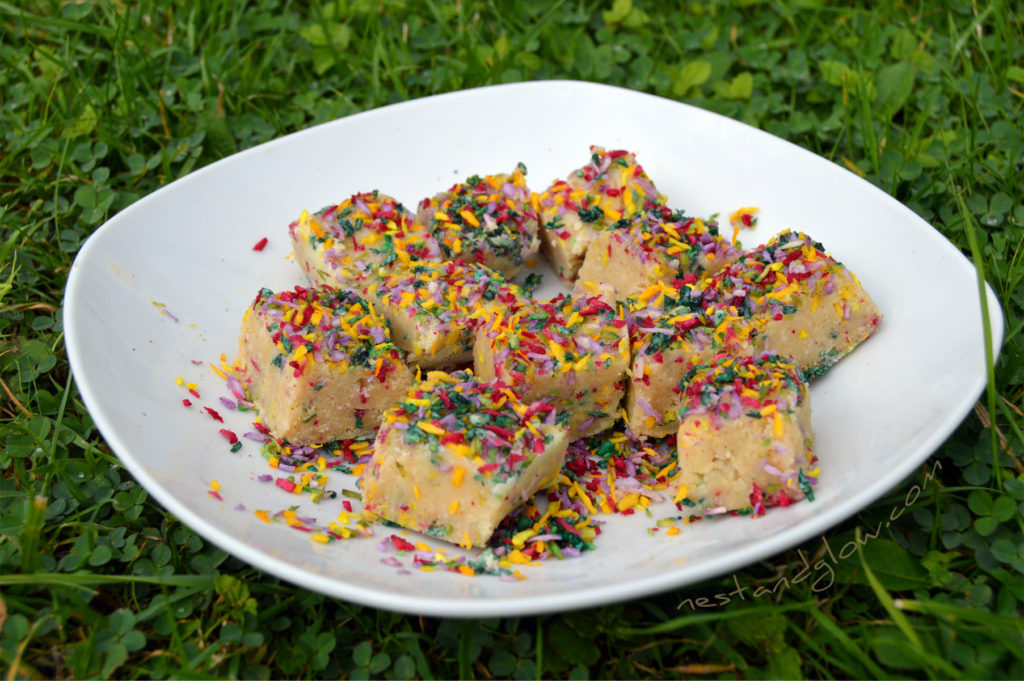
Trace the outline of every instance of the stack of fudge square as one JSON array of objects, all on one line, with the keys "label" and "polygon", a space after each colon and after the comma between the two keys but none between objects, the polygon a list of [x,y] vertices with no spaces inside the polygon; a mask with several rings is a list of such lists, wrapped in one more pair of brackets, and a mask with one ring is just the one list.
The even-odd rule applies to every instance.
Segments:
[{"label": "stack of fudge square", "polygon": [[[510,174],[476,175],[418,203],[414,213],[382,191],[363,192],[312,214],[305,212],[289,226],[294,258],[307,282],[287,291],[260,290],[243,320],[236,374],[272,437],[291,444],[312,444],[376,434],[372,459],[360,481],[364,513],[468,547],[484,545],[505,515],[559,478],[569,442],[619,426],[636,439],[677,437],[680,498],[703,509],[738,510],[790,503],[809,494],[806,482],[815,462],[807,381],[822,374],[878,328],[881,314],[854,275],[805,234],[789,230],[746,252],[720,236],[715,220],[690,217],[669,207],[632,152],[591,147],[589,161],[539,193],[529,190],[521,163]],[[545,300],[533,299],[513,278],[541,252],[570,292]]]}]

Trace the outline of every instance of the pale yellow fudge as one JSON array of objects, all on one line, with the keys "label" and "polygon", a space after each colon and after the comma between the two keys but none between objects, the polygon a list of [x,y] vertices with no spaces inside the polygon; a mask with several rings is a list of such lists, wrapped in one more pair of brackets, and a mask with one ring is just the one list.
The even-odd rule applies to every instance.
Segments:
[{"label": "pale yellow fudge", "polygon": [[368,287],[378,282],[388,273],[418,261],[441,261],[440,247],[424,227],[415,223],[410,212],[393,198],[377,190],[355,194],[339,204],[329,206],[313,214],[305,211],[289,228],[293,257],[311,284],[350,289],[364,293]]},{"label": "pale yellow fudge", "polygon": [[455,184],[447,191],[422,200],[417,208],[417,222],[429,228],[446,259],[483,264],[512,278],[539,250],[538,223],[536,208],[532,201],[532,194],[526,183],[526,167],[520,163],[511,174],[473,175],[463,182]]},{"label": "pale yellow fudge", "polygon": [[809,393],[799,369],[791,360],[769,353],[753,357],[723,357],[693,370],[686,380],[677,439],[680,492],[677,497],[708,512],[741,511],[749,509],[756,515],[762,514],[766,506],[785,505],[805,497],[813,500],[812,486],[817,480],[818,470],[813,458],[813,433],[811,427]]},{"label": "pale yellow fudge", "polygon": [[501,521],[514,509],[554,482],[563,466],[568,440],[565,428],[555,423],[555,409],[547,402],[524,403],[504,384],[480,382],[469,370],[450,373],[434,371],[412,386],[405,398],[386,412],[374,445],[373,456],[360,481],[365,513],[429,535],[467,547],[485,545]]},{"label": "pale yellow fudge", "polygon": [[543,192],[538,195],[541,246],[543,253],[564,283],[571,285],[575,279],[592,240],[620,220],[665,201],[632,153],[625,150],[608,150],[592,145],[590,162],[569,174],[565,179],[556,180]]},{"label": "pale yellow fudge", "polygon": [[494,314],[477,328],[474,352],[474,368],[482,380],[496,379],[505,382],[525,400],[551,399],[568,422],[571,441],[611,428],[619,416],[619,406],[624,393],[629,357],[629,340],[623,312],[612,307],[596,295],[570,296],[563,294],[547,302],[522,302]]},{"label": "pale yellow fudge", "polygon": [[471,362],[475,336],[474,332],[479,316],[489,311],[496,311],[518,301],[521,295],[519,287],[510,283],[498,272],[482,265],[449,263],[415,263],[407,270],[390,274],[374,291],[378,309],[389,319],[394,343],[408,353],[408,360],[425,369]]},{"label": "pale yellow fudge", "polygon": [[693,298],[691,288],[684,286],[676,290],[660,283],[651,286],[644,292],[627,300],[632,363],[625,404],[628,426],[636,437],[663,437],[677,432],[679,423],[678,413],[683,397],[681,383],[690,370],[724,356],[750,356],[760,351],[764,341],[764,320],[743,318],[735,308],[713,306],[703,307]]},{"label": "pale yellow fudge", "polygon": [[822,244],[799,232],[787,231],[776,236],[766,244],[746,253],[736,262],[698,284],[703,300],[736,307],[742,315],[765,317],[766,348],[794,358],[808,379],[822,375],[841,358],[874,333],[881,321],[881,312],[853,273],[826,253]]},{"label": "pale yellow fudge", "polygon": [[295,444],[313,444],[371,434],[381,421],[381,413],[404,395],[413,379],[399,349],[391,342],[386,320],[365,300],[347,290],[296,287],[292,290],[276,293],[263,288],[243,317],[239,353],[234,370],[247,396],[258,410],[262,423],[274,437]]},{"label": "pale yellow fudge", "polygon": [[595,236],[579,269],[577,282],[602,282],[615,288],[617,299],[621,300],[645,290],[651,285],[659,282],[669,284],[675,281],[692,281],[720,270],[740,258],[740,251],[719,236],[717,222],[686,216],[663,205],[635,213]]}]

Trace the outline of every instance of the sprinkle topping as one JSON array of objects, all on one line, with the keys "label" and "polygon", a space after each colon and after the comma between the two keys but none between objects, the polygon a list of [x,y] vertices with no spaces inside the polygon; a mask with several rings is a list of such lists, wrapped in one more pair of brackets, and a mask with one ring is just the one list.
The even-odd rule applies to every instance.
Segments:
[{"label": "sprinkle topping", "polygon": [[681,211],[674,211],[666,206],[656,206],[636,213],[613,225],[620,237],[631,246],[631,251],[646,265],[650,263],[659,269],[661,276],[674,274],[681,279],[686,273],[700,274],[707,270],[715,271],[740,256],[740,251],[719,236],[718,225],[714,219],[705,220],[688,217]]},{"label": "sprinkle topping", "polygon": [[766,314],[774,317],[795,312],[798,306],[808,301],[813,307],[820,298],[838,291],[841,296],[852,296],[855,280],[852,275],[840,277],[840,273],[848,274],[842,265],[825,252],[823,245],[800,232],[787,231],[781,233],[764,245],[745,253],[740,259],[701,283],[701,295],[705,301],[716,301],[737,308],[743,315]]},{"label": "sprinkle topping", "polygon": [[265,317],[265,328],[278,348],[278,353],[271,363],[279,368],[290,367],[298,377],[313,363],[324,362],[343,370],[349,366],[372,368],[379,379],[402,362],[400,352],[392,343],[386,320],[366,301],[354,293],[325,287],[307,288],[296,286],[294,290],[275,293],[266,288],[261,290],[247,314],[255,311]]},{"label": "sprinkle topping", "polygon": [[422,200],[419,206],[419,218],[430,230],[439,243],[443,255],[447,258],[481,263],[510,274],[519,269],[538,249],[536,209],[531,200],[531,194],[525,182],[526,168],[521,162],[511,174],[473,175],[464,182],[455,184],[446,192]]},{"label": "sprinkle topping", "polygon": [[628,361],[629,354],[628,339],[623,331],[626,325],[624,315],[596,296],[570,296],[563,294],[547,302],[525,302],[514,305],[504,312],[498,312],[484,325],[485,333],[494,351],[495,376],[515,387],[531,383],[537,377],[610,366],[619,357]]},{"label": "sprinkle topping", "polygon": [[311,248],[320,252],[332,278],[342,285],[347,285],[375,277],[378,269],[405,266],[416,261],[441,259],[438,245],[423,226],[417,224],[407,209],[397,200],[377,190],[355,194],[337,205],[330,205],[311,215],[305,211],[290,227],[293,238],[304,239]]},{"label": "sprinkle topping", "polygon": [[707,413],[719,418],[732,419],[745,415],[757,418],[770,417],[778,411],[793,412],[806,398],[806,384],[799,368],[789,359],[770,352],[766,352],[757,357],[737,357],[719,356],[711,364],[694,367],[682,381],[683,404],[680,410],[680,418],[693,414]]},{"label": "sprinkle topping", "polygon": [[502,274],[483,265],[448,262],[440,264],[419,262],[408,270],[389,275],[377,289],[377,296],[391,306],[407,311],[408,316],[420,319],[433,319],[450,326],[456,320],[468,319],[473,312],[483,307],[495,309],[504,307],[519,301],[520,287],[508,282]]},{"label": "sprinkle topping", "polygon": [[[521,402],[508,386],[500,382],[481,383],[470,370],[449,373],[434,370],[413,386],[404,400],[384,413],[382,432],[392,429],[401,431],[407,444],[425,444],[436,454],[443,446],[465,458],[470,474],[497,483],[519,474],[538,454],[545,452],[547,441],[544,431],[554,423],[555,408],[547,401],[537,401],[527,405]],[[453,484],[460,485],[467,472],[458,467],[452,471]]]},{"label": "sprinkle topping", "polygon": [[664,203],[665,197],[660,194],[632,153],[624,150],[608,150],[592,145],[590,162],[572,173],[564,180],[557,180],[538,197],[543,227],[553,231],[562,239],[569,239],[562,217],[567,213],[575,213],[581,221],[599,229],[604,229],[621,219],[629,217],[638,211]]}]

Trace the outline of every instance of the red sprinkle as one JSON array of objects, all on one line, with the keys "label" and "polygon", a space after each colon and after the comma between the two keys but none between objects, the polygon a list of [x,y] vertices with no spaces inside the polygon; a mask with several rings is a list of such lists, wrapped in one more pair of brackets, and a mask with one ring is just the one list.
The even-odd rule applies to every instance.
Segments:
[{"label": "red sprinkle", "polygon": [[189,407],[192,406],[192,402],[191,401],[187,399],[183,399],[182,402],[185,407]]},{"label": "red sprinkle", "polygon": [[390,538],[393,544],[398,550],[403,551],[415,551],[415,545],[407,541],[396,535],[391,535]]},{"label": "red sprinkle", "polygon": [[226,429],[220,429],[219,431],[221,435],[225,437],[229,442],[229,443],[234,444],[239,441],[236,434],[230,430]]},{"label": "red sprinkle", "polygon": [[268,242],[268,238],[264,237],[253,246],[253,251],[262,251],[266,246]]},{"label": "red sprinkle", "polygon": [[209,407],[204,407],[205,411],[213,418],[217,421],[223,423],[223,419],[216,410]]},{"label": "red sprinkle", "polygon": [[351,502],[347,500],[343,500],[342,504],[346,512],[352,512],[352,507]]},{"label": "red sprinkle", "polygon": [[296,486],[295,483],[285,478],[277,478],[275,481],[276,486],[288,492],[293,492]]}]

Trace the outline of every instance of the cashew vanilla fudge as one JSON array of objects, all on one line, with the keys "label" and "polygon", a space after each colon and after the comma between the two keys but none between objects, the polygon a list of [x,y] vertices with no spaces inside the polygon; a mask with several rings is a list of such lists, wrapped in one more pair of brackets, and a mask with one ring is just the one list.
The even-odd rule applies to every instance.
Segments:
[{"label": "cashew vanilla fudge", "polygon": [[465,182],[455,184],[447,191],[422,200],[418,207],[417,222],[427,226],[439,244],[445,259],[481,263],[512,278],[539,249],[537,209],[531,202],[531,193],[526,183],[526,167],[520,163],[512,173],[469,177]]},{"label": "cashew vanilla fudge", "polygon": [[395,268],[403,268],[416,261],[441,261],[439,245],[425,228],[415,223],[411,214],[400,202],[383,193],[375,190],[355,194],[338,204],[328,206],[313,214],[306,211],[289,226],[294,258],[311,284],[351,289],[361,293]]},{"label": "cashew vanilla fudge", "polygon": [[812,485],[816,483],[819,470],[814,462],[809,396],[806,384],[798,366],[789,359],[772,353],[763,353],[755,357],[719,357],[709,364],[696,367],[685,380],[677,441],[680,491],[677,496],[708,512],[751,509],[755,515],[762,515],[766,506],[785,505],[805,497],[813,500]]},{"label": "cashew vanilla fudge", "polygon": [[259,412],[262,423],[274,437],[295,444],[311,444],[372,434],[380,422],[382,412],[405,394],[413,379],[400,351],[391,341],[386,320],[366,301],[352,292],[324,287],[306,288],[297,285],[294,290],[277,292],[262,289],[244,315],[240,339],[240,352],[234,370],[245,392]]},{"label": "cashew vanilla fudge", "polygon": [[824,251],[823,245],[801,232],[787,231],[776,236],[767,243],[746,253],[737,261],[699,284],[704,300],[735,307],[744,315],[766,317],[766,349],[793,357],[809,380],[821,375],[876,331],[882,318],[880,310],[852,272]]},{"label": "cashew vanilla fudge", "polygon": [[488,317],[477,327],[473,358],[476,374],[483,380],[499,380],[509,385],[523,400],[550,399],[568,420],[571,441],[610,428],[619,417],[619,406],[624,393],[629,357],[629,341],[624,313],[615,309],[598,296],[562,294],[548,301],[517,303]]},{"label": "cashew vanilla fudge", "polygon": [[577,281],[599,281],[613,287],[619,300],[644,290],[656,282],[670,283],[674,280],[694,279],[717,272],[740,257],[740,251],[719,236],[717,222],[688,216],[662,205],[639,211],[599,233],[593,238],[580,267]]},{"label": "cashew vanilla fudge", "polygon": [[677,289],[659,283],[651,286],[644,292],[627,300],[629,329],[632,348],[632,363],[625,404],[627,420],[631,431],[637,437],[662,437],[677,432],[679,423],[678,413],[683,398],[682,381],[695,366],[707,364],[716,358],[726,356],[749,356],[758,352],[763,344],[764,319],[741,317],[735,308],[712,305],[704,307],[688,295],[689,288]]},{"label": "cashew vanilla fudge", "polygon": [[557,424],[554,407],[545,401],[523,402],[501,382],[482,382],[469,371],[447,373],[435,371],[413,385],[406,396],[385,412],[374,446],[373,456],[360,481],[364,512],[410,529],[467,547],[484,546],[504,517],[544,488],[554,483],[563,465],[568,442],[566,428]]},{"label": "cashew vanilla fudge", "polygon": [[538,195],[541,246],[543,253],[564,283],[570,286],[575,279],[592,240],[600,233],[622,219],[665,201],[632,153],[625,150],[608,150],[592,145],[590,162],[570,173],[566,178],[554,181],[546,190]]},{"label": "cashew vanilla fudge", "polygon": [[408,359],[422,368],[429,368],[471,362],[475,336],[474,331],[480,315],[503,308],[519,300],[521,295],[519,287],[510,283],[498,272],[482,265],[448,262],[444,263],[415,263],[406,270],[388,275],[375,291],[378,309],[389,319],[394,343],[408,354]]}]

